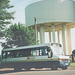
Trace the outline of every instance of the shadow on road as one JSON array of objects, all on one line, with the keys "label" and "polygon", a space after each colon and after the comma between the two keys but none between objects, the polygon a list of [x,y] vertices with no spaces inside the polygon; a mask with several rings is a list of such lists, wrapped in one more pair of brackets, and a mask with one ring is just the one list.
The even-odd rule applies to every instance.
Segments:
[{"label": "shadow on road", "polygon": [[[1,71],[0,69],[0,74],[12,73],[21,72],[27,72],[30,71],[28,72],[37,71],[54,71],[50,69],[37,69],[25,70],[18,71],[10,70],[5,69],[7,70],[3,70]],[[60,70],[55,70],[58,71],[62,71]]]}]

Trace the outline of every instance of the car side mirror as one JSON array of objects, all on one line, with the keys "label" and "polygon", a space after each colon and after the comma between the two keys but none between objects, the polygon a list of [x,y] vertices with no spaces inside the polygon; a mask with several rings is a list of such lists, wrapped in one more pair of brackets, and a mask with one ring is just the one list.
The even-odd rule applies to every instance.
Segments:
[{"label": "car side mirror", "polygon": [[52,51],[48,51],[48,58],[51,58],[53,55]]}]

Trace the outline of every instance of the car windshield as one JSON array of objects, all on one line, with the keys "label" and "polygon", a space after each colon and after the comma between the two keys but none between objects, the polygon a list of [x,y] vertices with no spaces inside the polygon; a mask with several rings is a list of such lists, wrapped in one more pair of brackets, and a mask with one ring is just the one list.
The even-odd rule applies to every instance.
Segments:
[{"label": "car windshield", "polygon": [[61,47],[58,45],[52,45],[51,48],[54,53],[58,55],[64,55],[64,53],[62,47]]}]

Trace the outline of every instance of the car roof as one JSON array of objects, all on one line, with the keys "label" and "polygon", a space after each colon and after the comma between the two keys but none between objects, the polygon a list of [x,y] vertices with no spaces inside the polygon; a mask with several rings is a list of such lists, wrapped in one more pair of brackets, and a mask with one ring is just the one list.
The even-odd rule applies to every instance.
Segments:
[{"label": "car roof", "polygon": [[51,44],[52,43],[48,43],[44,44],[34,45],[27,46],[23,46],[21,47],[11,48],[4,49],[1,51],[8,51],[19,50],[24,49],[35,48],[39,47],[50,46]]}]

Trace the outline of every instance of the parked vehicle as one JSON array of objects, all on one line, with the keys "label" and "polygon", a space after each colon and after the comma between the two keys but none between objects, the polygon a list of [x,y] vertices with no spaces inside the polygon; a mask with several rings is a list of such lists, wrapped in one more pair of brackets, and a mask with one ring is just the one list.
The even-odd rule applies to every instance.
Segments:
[{"label": "parked vehicle", "polygon": [[69,57],[64,55],[64,52],[63,52],[61,44],[55,43],[49,43],[47,44],[42,44],[38,45],[26,46],[14,48],[3,49],[2,52],[1,57],[1,61],[0,68],[14,68],[16,70],[22,70],[20,69],[24,68],[28,70],[32,68],[51,68],[53,70],[57,70],[58,68],[67,69],[67,68],[70,64],[69,59]]}]

